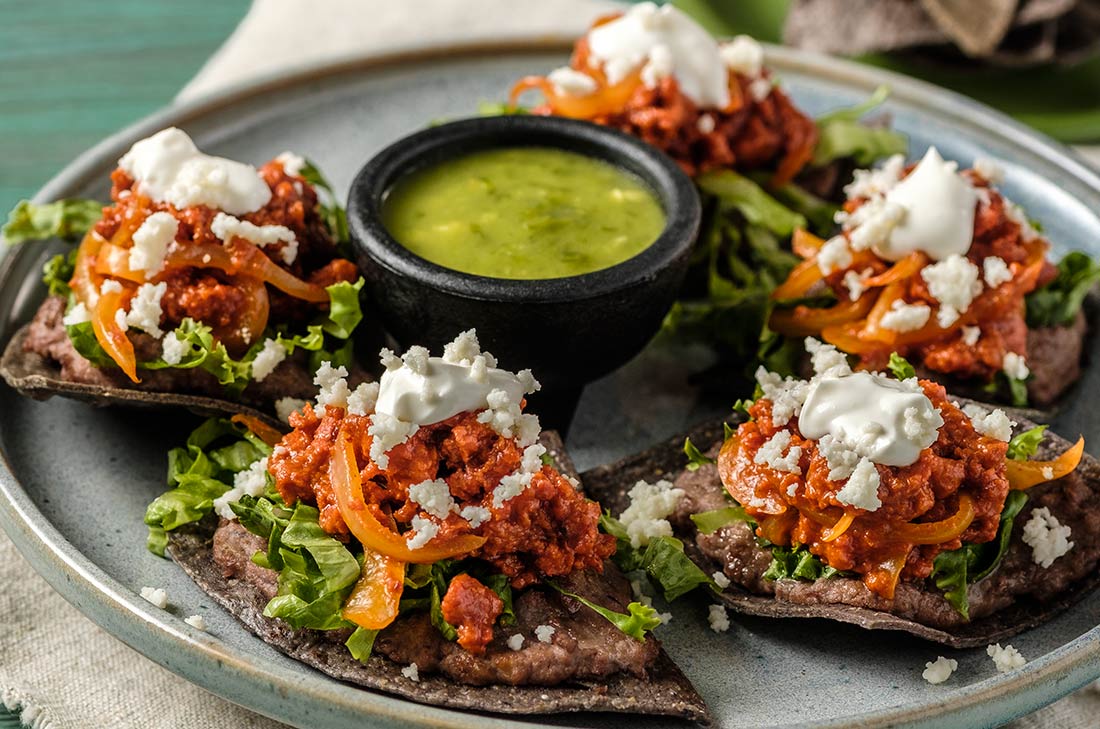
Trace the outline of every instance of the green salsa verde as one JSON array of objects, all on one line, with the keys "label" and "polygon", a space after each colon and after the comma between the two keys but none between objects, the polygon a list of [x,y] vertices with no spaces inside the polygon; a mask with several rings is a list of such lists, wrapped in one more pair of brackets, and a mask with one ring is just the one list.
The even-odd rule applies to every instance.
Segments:
[{"label": "green salsa verde", "polygon": [[400,244],[426,260],[457,271],[503,279],[538,279],[567,277],[604,269],[629,259],[649,247],[665,228],[665,214],[657,198],[640,180],[606,162],[564,150],[538,147],[515,147],[475,152],[417,170],[398,180],[383,202],[383,224]]}]

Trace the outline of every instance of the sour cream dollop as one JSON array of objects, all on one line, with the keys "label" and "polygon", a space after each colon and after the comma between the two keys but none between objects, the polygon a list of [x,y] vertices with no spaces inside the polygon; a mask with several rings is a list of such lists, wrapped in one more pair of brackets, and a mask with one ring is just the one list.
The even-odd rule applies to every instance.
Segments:
[{"label": "sour cream dollop", "polygon": [[431,425],[463,412],[483,410],[494,400],[518,406],[523,397],[536,391],[540,386],[528,370],[514,373],[495,367],[495,359],[487,353],[480,353],[475,334],[472,330],[463,334],[450,345],[442,357],[429,356],[427,350],[421,347],[413,347],[400,359],[393,355],[383,355],[386,370],[381,377],[375,412],[418,425]]},{"label": "sour cream dollop", "polygon": [[899,382],[881,375],[862,372],[840,377],[825,377],[812,382],[799,417],[798,426],[803,436],[815,440],[829,436],[877,464],[892,466],[906,466],[915,462],[922,451],[936,441],[943,418],[914,380]]},{"label": "sour cream dollop", "polygon": [[706,30],[684,13],[672,5],[665,5],[659,8],[652,2],[643,2],[632,7],[619,18],[591,30],[588,37],[591,60],[601,63],[609,82],[614,85],[641,66],[643,81],[651,86],[665,76],[674,75],[683,93],[699,106],[705,108],[725,108],[729,103],[728,72],[717,42]]},{"label": "sour cream dollop", "polygon": [[136,143],[119,161],[118,165],[137,182],[139,192],[155,201],[169,203],[178,208],[203,205],[223,211],[231,215],[240,215],[256,211],[268,203],[271,197],[271,190],[252,165],[201,153],[190,137],[180,129],[174,127],[165,129]]},{"label": "sour cream dollop", "polygon": [[905,213],[891,231],[885,242],[874,247],[874,252],[886,260],[897,261],[916,251],[922,251],[934,260],[941,261],[955,255],[965,255],[972,243],[975,213],[978,195],[971,183],[957,172],[957,162],[946,162],[935,147],[931,147],[916,167],[886,194],[886,203],[901,206]]}]

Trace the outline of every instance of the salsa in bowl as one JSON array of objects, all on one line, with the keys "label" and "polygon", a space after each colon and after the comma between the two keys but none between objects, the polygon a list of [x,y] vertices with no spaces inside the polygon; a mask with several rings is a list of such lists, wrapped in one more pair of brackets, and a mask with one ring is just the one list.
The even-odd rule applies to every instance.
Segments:
[{"label": "salsa in bowl", "polygon": [[[556,427],[566,426],[582,386],[620,366],[640,351],[658,329],[681,284],[701,220],[698,194],[687,175],[665,154],[622,133],[585,122],[560,118],[513,115],[462,120],[429,128],[397,141],[367,162],[352,183],[348,204],[349,227],[370,299],[376,303],[384,326],[400,343],[419,342],[442,347],[457,330],[476,327],[487,346],[496,347],[501,363],[522,362],[536,364],[545,388],[532,406]],[[408,227],[423,225],[405,210],[405,196],[439,184],[439,171],[465,185],[478,178],[460,169],[471,161],[496,165],[511,154],[527,160],[531,176],[546,178],[547,165],[530,160],[542,156],[568,161],[567,167],[600,170],[606,183],[586,179],[583,200],[569,194],[569,186],[556,183],[557,195],[571,198],[569,206],[528,207],[524,215],[558,216],[561,229],[555,233],[559,251],[573,245],[572,238],[587,236],[592,263],[568,271],[548,247],[543,256],[536,244],[527,246],[528,259],[547,270],[545,277],[488,275],[466,272],[414,252]],[[617,231],[606,231],[577,205],[593,211],[644,207],[648,197],[653,240],[630,255],[606,255],[618,251]],[[468,232],[459,245],[477,247],[477,217],[502,213],[484,192],[465,205],[438,191],[422,200],[425,206],[448,210],[426,226],[454,224],[459,212]],[[498,197],[515,197],[515,182],[493,182]],[[497,244],[510,245],[515,239],[498,225]],[[630,212],[628,225],[638,229],[640,213]],[[508,160],[510,174],[523,169]]]}]

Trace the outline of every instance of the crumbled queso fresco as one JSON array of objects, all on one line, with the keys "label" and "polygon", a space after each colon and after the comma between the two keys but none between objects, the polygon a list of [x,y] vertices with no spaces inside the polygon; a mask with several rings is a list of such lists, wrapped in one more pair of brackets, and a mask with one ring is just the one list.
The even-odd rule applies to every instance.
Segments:
[{"label": "crumbled queso fresco", "polygon": [[1032,548],[1033,562],[1043,568],[1049,568],[1057,559],[1070,551],[1075,543],[1069,540],[1071,533],[1070,527],[1060,523],[1047,507],[1040,507],[1032,510],[1031,516],[1023,528],[1023,541]]},{"label": "crumbled queso fresco", "polygon": [[987,654],[992,660],[999,673],[1007,673],[1015,669],[1020,668],[1026,664],[1026,659],[1022,656],[1018,650],[1011,645],[1006,645],[1003,647],[999,644],[992,644],[987,647]]},{"label": "crumbled queso fresco", "polygon": [[926,667],[921,676],[930,684],[939,684],[948,680],[953,672],[958,669],[958,664],[956,660],[939,656],[935,661],[926,663]]},{"label": "crumbled queso fresco", "polygon": [[629,493],[630,503],[618,518],[626,529],[632,545],[636,548],[648,545],[651,539],[664,536],[672,536],[672,528],[668,518],[675,510],[684,493],[683,489],[675,488],[668,480],[661,480],[654,484],[639,480]]}]

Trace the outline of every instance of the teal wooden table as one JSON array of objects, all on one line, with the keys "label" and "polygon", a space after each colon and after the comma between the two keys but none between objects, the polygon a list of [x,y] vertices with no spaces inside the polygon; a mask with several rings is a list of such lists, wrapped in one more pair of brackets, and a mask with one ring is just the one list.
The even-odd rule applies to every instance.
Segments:
[{"label": "teal wooden table", "polygon": [[28,197],[83,150],[109,134],[167,104],[230,33],[248,9],[248,0],[188,0],[181,2],[137,0],[0,0],[0,218],[21,198]]}]

